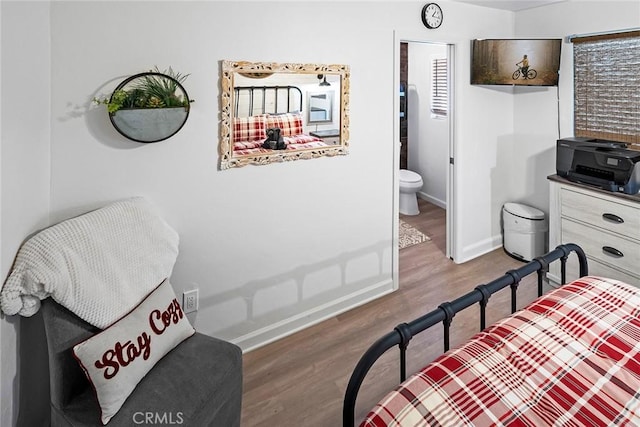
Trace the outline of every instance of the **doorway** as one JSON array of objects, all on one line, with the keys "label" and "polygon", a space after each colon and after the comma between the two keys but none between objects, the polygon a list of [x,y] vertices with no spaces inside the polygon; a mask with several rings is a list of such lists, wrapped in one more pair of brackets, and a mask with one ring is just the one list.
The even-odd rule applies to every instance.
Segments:
[{"label": "doorway", "polygon": [[[454,95],[454,44],[435,42],[402,36],[396,33],[396,50],[394,68],[396,88],[401,88],[397,95],[395,111],[400,111],[394,123],[400,143],[394,158],[394,174],[398,174],[399,168],[408,169],[418,173],[423,179],[423,188],[418,192],[419,204],[424,206],[425,202],[429,204],[429,208],[425,210],[427,215],[432,212],[431,205],[445,210],[444,230],[434,230],[430,232],[447,235],[442,250],[443,256],[454,260],[454,196]],[[396,192],[398,188],[397,175],[394,180]]]}]

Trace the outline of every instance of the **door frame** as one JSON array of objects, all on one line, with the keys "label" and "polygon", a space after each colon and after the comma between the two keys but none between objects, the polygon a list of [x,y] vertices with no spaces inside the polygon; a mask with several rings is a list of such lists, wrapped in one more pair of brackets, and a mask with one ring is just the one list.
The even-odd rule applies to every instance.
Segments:
[{"label": "door frame", "polygon": [[445,256],[454,261],[456,235],[455,224],[457,224],[456,205],[456,173],[455,160],[456,156],[455,111],[455,44],[438,40],[432,40],[422,36],[414,36],[395,29],[394,33],[393,86],[393,106],[394,116],[393,123],[395,143],[393,153],[393,244],[393,280],[395,284],[399,283],[398,273],[399,251],[398,241],[399,237],[399,178],[400,142],[398,137],[400,128],[400,117],[397,113],[400,109],[400,101],[397,90],[400,86],[400,44],[404,42],[411,43],[426,43],[443,45],[447,47],[449,104],[448,108],[449,122],[449,141],[448,146],[449,164],[446,182],[446,245]]}]

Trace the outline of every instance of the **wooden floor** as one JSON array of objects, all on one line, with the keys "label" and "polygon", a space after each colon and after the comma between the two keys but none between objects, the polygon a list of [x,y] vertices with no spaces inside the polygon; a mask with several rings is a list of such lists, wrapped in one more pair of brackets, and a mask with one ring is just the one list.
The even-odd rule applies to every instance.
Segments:
[{"label": "wooden floor", "polygon": [[[287,427],[336,427],[342,425],[342,405],[345,388],[354,367],[363,353],[376,339],[390,331],[398,324],[413,319],[434,309],[442,302],[451,300],[473,289],[476,285],[487,282],[523,264],[507,256],[502,248],[463,264],[455,264],[445,256],[445,211],[420,199],[421,215],[400,217],[431,237],[431,241],[412,246],[401,250],[399,264],[399,290],[389,295],[244,355],[244,384],[242,426]],[[398,352],[394,349],[386,353],[373,367],[363,385],[358,398],[356,418],[359,422],[373,405],[399,382]],[[409,347],[408,372],[414,372],[442,352],[442,328],[437,327],[414,338]],[[479,330],[477,310],[471,308],[465,312],[459,313],[453,321],[451,343],[452,347],[459,344]],[[509,314],[509,293],[506,289],[489,300],[488,323]],[[518,307],[535,298],[535,285],[527,279],[520,287]]]}]

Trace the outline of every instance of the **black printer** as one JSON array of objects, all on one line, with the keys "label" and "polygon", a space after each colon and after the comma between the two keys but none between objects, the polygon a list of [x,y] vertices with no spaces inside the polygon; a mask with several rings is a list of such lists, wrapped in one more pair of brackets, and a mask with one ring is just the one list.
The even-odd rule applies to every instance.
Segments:
[{"label": "black printer", "polygon": [[627,145],[621,142],[609,141],[586,138],[572,137],[557,140],[556,166],[557,174],[571,181],[592,185],[613,192],[621,192],[627,194],[637,194],[640,190],[640,151],[627,149]]}]

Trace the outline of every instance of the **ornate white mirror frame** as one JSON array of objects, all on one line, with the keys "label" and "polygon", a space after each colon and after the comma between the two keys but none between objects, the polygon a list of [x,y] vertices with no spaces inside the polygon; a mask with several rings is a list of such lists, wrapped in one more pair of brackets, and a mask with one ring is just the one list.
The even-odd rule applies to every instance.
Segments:
[{"label": "ornate white mirror frame", "polygon": [[[349,65],[343,65],[255,62],[223,60],[222,64],[220,108],[221,113],[219,150],[221,170],[253,164],[258,165],[286,161],[348,154],[349,136]],[[330,85],[335,86],[337,114],[333,114],[333,120],[321,123],[309,123],[306,109],[309,103],[304,101],[308,93],[315,93]],[[281,128],[282,137],[279,145],[267,145],[266,139],[267,129]],[[287,89],[284,95],[278,91]],[[268,95],[269,91],[274,91],[275,95]]]}]

